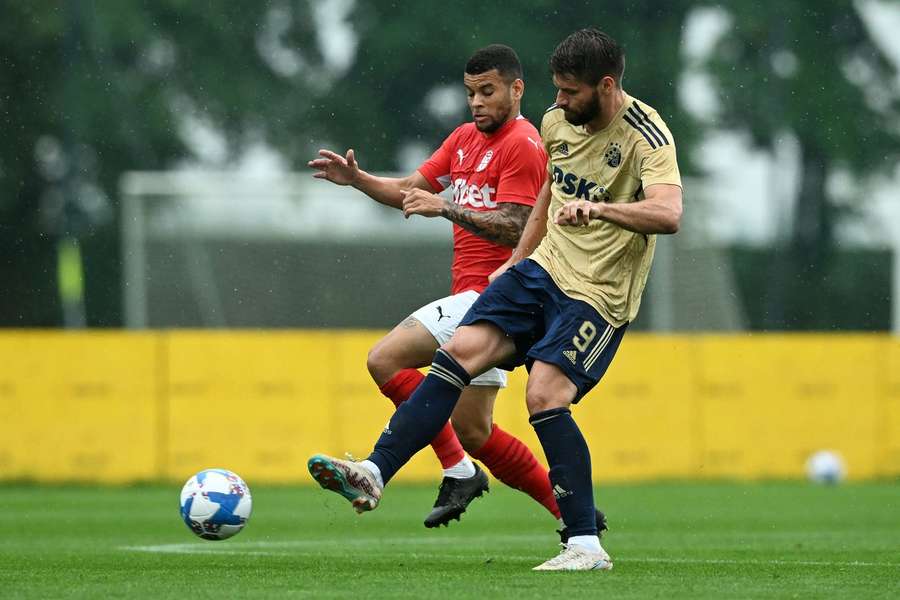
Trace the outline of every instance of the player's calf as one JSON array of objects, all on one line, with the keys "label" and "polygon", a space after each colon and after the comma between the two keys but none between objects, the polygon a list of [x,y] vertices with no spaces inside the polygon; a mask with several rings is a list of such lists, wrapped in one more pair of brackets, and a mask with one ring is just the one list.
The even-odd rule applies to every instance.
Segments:
[{"label": "player's calf", "polygon": [[451,422],[454,431],[464,450],[470,454],[474,454],[486,444],[490,437],[492,432],[492,425],[489,414],[488,419],[474,419],[467,415],[463,416],[466,418],[460,418],[454,413]]}]

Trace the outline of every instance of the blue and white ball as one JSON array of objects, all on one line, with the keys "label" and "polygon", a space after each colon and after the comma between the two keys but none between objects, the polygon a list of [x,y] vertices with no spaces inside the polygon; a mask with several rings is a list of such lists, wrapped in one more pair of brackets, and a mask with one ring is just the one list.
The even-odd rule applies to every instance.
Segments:
[{"label": "blue and white ball", "polygon": [[192,532],[203,539],[212,540],[222,540],[234,536],[243,529],[251,514],[252,502],[250,491],[245,482],[233,472],[223,469],[208,469],[198,473],[190,478],[183,487],[180,498],[180,513],[183,520]]},{"label": "blue and white ball", "polygon": [[846,466],[841,456],[836,452],[828,450],[822,450],[816,452],[810,456],[806,464],[807,476],[811,481],[822,484],[837,484],[844,480],[846,476]]}]

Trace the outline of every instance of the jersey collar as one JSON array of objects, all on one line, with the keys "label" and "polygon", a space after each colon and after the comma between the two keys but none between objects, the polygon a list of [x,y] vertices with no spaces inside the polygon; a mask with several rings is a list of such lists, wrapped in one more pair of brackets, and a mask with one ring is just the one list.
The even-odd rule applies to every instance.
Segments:
[{"label": "jersey collar", "polygon": [[488,134],[479,131],[479,133],[487,139],[494,139],[499,136],[504,134],[512,128],[517,121],[525,119],[525,117],[520,113],[517,117],[505,123],[497,130],[492,133]]},{"label": "jersey collar", "polygon": [[634,99],[623,90],[624,99],[621,107],[610,121],[608,125],[602,129],[589,133],[584,125],[578,126],[577,130],[584,135],[590,136],[604,133],[610,131],[621,119],[626,110],[631,104]]}]

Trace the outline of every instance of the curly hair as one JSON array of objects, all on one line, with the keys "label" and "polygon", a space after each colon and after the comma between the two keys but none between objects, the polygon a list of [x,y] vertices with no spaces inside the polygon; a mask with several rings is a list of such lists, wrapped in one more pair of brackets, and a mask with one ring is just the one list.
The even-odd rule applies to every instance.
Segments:
[{"label": "curly hair", "polygon": [[478,75],[496,69],[500,75],[506,82],[510,83],[516,79],[522,78],[522,67],[518,56],[514,50],[508,46],[500,44],[492,44],[476,51],[467,62],[464,73],[471,75]]}]

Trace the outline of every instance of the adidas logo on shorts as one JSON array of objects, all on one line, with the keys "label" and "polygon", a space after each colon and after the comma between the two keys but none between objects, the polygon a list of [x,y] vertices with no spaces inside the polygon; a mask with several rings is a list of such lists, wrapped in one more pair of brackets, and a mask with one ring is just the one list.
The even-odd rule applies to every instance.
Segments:
[{"label": "adidas logo on shorts", "polygon": [[564,350],[563,353],[564,357],[565,357],[574,365],[576,362],[577,353],[573,350]]}]

